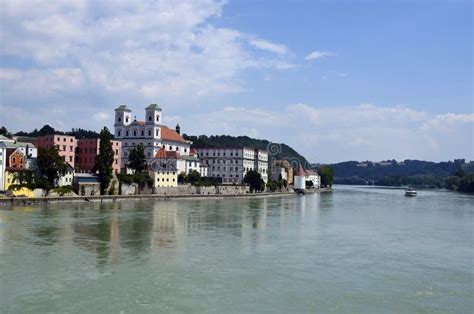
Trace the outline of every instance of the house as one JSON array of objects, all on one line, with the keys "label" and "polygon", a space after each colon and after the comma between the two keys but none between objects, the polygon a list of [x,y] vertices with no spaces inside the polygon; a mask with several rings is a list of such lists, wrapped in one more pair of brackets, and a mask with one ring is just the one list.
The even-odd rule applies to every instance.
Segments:
[{"label": "house", "polygon": [[293,184],[293,170],[292,166],[289,161],[285,160],[273,160],[272,163],[272,168],[271,172],[272,176],[272,180],[278,180],[281,175],[282,180],[286,180],[288,184]]},{"label": "house", "polygon": [[[76,167],[79,172],[92,172],[94,167],[96,158],[100,151],[100,141],[99,137],[94,139],[78,139],[75,157],[75,161]],[[121,169],[121,158],[122,152],[121,145],[122,145],[121,141],[115,140],[111,140],[112,147],[114,154],[114,160],[112,164],[113,172],[120,173]]]},{"label": "house", "polygon": [[260,173],[265,183],[268,182],[268,152],[264,150],[261,150],[248,147],[198,147],[196,150],[201,162],[205,162],[208,166],[208,177],[212,177],[222,181],[225,184],[242,184],[244,178],[246,173],[251,170],[254,170]]},{"label": "house", "polygon": [[73,179],[73,184],[76,194],[83,196],[100,195],[100,183],[99,178],[96,174],[82,173],[76,173]]},{"label": "house", "polygon": [[174,151],[168,151],[162,148],[156,153],[155,158],[150,168],[150,174],[152,178],[154,183],[154,187],[178,187],[178,168],[177,164],[181,157],[178,152]]},{"label": "house", "polygon": [[304,191],[306,188],[306,172],[301,165],[299,165],[296,172],[295,171],[294,182],[294,187],[295,191],[299,193],[304,192]]},{"label": "house", "polygon": [[51,134],[53,135],[48,135],[37,137],[34,142],[38,148],[50,148],[54,146],[58,148],[58,152],[65,162],[66,162],[74,168],[75,164],[75,153],[77,142],[74,136],[63,135],[59,134]]},{"label": "house", "polygon": [[313,183],[313,187],[316,188],[320,188],[321,184],[321,178],[317,171],[311,169],[307,169],[309,170],[306,170],[306,179],[307,183],[309,181]]},{"label": "house", "polygon": [[124,105],[122,105],[115,109],[115,139],[122,143],[121,169],[125,169],[128,162],[129,151],[136,146],[142,144],[145,149],[145,156],[148,164],[151,165],[154,161],[156,154],[162,149],[175,152],[183,156],[189,156],[191,143],[183,138],[180,133],[182,129],[177,125],[175,131],[162,124],[162,110],[157,104],[152,104],[145,108],[145,121],[138,121],[135,116],[132,120],[132,111]]},{"label": "house", "polygon": [[20,183],[19,178],[21,172],[29,171],[26,168],[26,157],[23,153],[19,148],[6,148],[6,166],[3,173],[3,187],[5,191],[9,189],[11,185]]},{"label": "house", "polygon": [[73,184],[75,172],[75,169],[70,165],[66,163],[67,166],[66,173],[57,180],[56,185],[60,187],[65,186],[72,186]]}]

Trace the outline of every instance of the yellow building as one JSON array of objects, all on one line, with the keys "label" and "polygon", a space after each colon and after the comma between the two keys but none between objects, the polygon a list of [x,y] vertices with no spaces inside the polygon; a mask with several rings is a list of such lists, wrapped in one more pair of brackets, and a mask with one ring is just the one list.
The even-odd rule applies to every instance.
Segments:
[{"label": "yellow building", "polygon": [[[8,169],[7,169],[4,174],[4,186],[6,191],[9,190],[10,186],[15,184],[19,184],[18,177],[18,170]],[[18,196],[35,197],[34,191],[29,189],[25,187],[23,187],[19,189],[14,189],[13,188],[12,193],[14,196]]]},{"label": "yellow building", "polygon": [[177,171],[176,171],[157,170],[152,173],[152,177],[154,181],[154,186],[157,187],[177,187],[178,185],[178,176]]}]

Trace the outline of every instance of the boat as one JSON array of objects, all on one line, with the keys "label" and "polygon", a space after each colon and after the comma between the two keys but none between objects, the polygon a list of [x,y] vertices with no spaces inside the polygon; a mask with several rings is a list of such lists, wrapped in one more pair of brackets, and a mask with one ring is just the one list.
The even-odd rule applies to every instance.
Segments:
[{"label": "boat", "polygon": [[405,196],[417,196],[417,192],[416,190],[412,188],[408,188],[405,192]]}]

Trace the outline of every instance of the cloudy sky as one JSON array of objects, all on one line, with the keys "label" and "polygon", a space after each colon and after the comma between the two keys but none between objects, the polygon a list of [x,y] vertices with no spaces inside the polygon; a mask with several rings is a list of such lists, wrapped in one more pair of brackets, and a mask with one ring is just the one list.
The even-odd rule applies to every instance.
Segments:
[{"label": "cloudy sky", "polygon": [[0,123],[12,131],[31,130],[47,123],[62,131],[77,127],[98,130],[105,125],[112,129],[114,108],[126,103],[141,120],[144,106],[157,102],[163,109],[164,123],[173,126],[179,121],[185,133],[245,135],[288,143],[313,162],[332,162],[348,160],[423,159],[437,161],[458,158],[474,159],[473,136],[473,4],[470,0],[316,1],[303,0],[255,1],[172,1],[34,1],[0,0]]}]

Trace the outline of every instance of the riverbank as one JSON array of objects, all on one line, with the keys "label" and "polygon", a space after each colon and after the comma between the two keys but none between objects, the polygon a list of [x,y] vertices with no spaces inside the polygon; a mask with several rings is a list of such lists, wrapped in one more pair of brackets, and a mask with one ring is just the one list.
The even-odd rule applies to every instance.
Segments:
[{"label": "riverbank", "polygon": [[[263,197],[281,196],[292,195],[297,195],[293,192],[271,192],[269,193],[257,193],[235,194],[192,194],[170,195],[157,194],[145,195],[113,195],[91,196],[83,197],[85,196],[75,196],[41,197],[36,198],[24,197],[20,197],[0,198],[0,205],[24,205],[48,203],[64,203],[87,202],[112,202],[124,200],[160,200],[183,199],[189,199],[196,198],[203,199],[236,198]],[[314,189],[306,191],[307,194],[333,191],[331,188],[322,188],[320,189]]]}]

